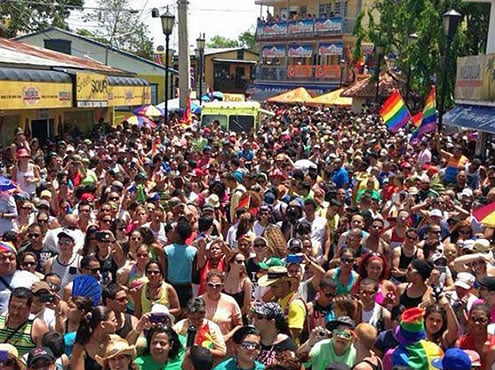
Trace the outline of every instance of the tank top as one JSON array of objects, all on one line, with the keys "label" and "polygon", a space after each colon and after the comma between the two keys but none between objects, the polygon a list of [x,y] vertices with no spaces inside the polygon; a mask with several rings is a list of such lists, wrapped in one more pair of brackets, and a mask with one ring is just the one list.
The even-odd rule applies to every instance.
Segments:
[{"label": "tank top", "polygon": [[401,237],[397,234],[395,226],[392,230],[391,238],[390,243],[390,248],[392,249],[396,247],[399,247],[403,242],[405,238],[406,237]]},{"label": "tank top", "polygon": [[85,348],[85,356],[86,354],[84,361],[84,369],[87,370],[102,370],[103,368],[97,363],[95,359],[91,358]]},{"label": "tank top", "polygon": [[33,321],[28,319],[18,330],[7,327],[6,318],[6,313],[2,313],[0,316],[0,343],[8,343],[16,347],[19,353],[20,358],[21,357],[32,349],[36,347],[36,345],[31,336]]},{"label": "tank top", "polygon": [[349,294],[351,291],[358,277],[358,274],[357,274],[353,271],[352,270],[348,281],[346,285],[342,284],[339,278],[341,270],[338,266],[335,270],[335,275],[334,273],[333,279],[337,284],[336,293],[339,294]]},{"label": "tank top", "polygon": [[375,365],[370,361],[365,359],[365,360],[359,362],[353,365],[354,366],[350,369],[354,369],[357,365],[361,363],[365,363],[369,365],[372,369],[373,370],[381,370],[383,369],[382,364],[380,360],[381,359],[378,359],[378,363],[379,364]]},{"label": "tank top", "polygon": [[[80,261],[82,256],[76,253],[75,253],[71,261],[67,264],[63,264],[59,262],[59,256],[55,257],[53,261],[52,266],[51,272],[55,273],[61,277],[61,287],[65,286],[74,280],[79,274]],[[62,287],[59,293],[62,293]]]},{"label": "tank top", "polygon": [[33,164],[29,163],[27,169],[28,170],[24,172],[17,168],[17,181],[22,190],[27,193],[31,195],[35,193],[36,191],[36,184],[34,183],[28,183],[25,178],[30,178],[28,177],[34,178],[35,174],[34,175]]},{"label": "tank top", "polygon": [[[416,246],[414,254],[410,257],[408,257],[404,254],[402,248],[401,251],[399,263],[398,269],[406,269],[412,261],[413,260],[417,258],[418,250]],[[394,277],[397,281],[402,282],[407,282],[407,277],[405,276],[401,276],[399,277]]]},{"label": "tank top", "polygon": [[406,309],[416,307],[422,302],[423,298],[423,296],[421,296],[414,298],[408,296],[407,294],[407,290],[410,286],[410,284],[408,284],[408,285],[400,297],[400,304],[403,305]]},{"label": "tank top", "polygon": [[126,338],[130,331],[132,331],[132,319],[130,314],[126,313],[124,313],[124,324],[120,329],[115,331],[115,334],[119,335],[122,338]]},{"label": "tank top", "polygon": [[[128,278],[127,285],[130,288],[137,287],[147,282],[148,280],[146,276],[144,275],[139,274],[139,273],[135,264],[131,267]],[[129,312],[133,313],[135,309],[135,303],[133,297],[132,299],[132,295],[128,294],[128,303],[127,308]]]},{"label": "tank top", "polygon": [[225,291],[222,292],[234,298],[235,300],[242,309],[244,303],[244,299],[245,293],[243,289],[240,289],[242,290],[236,293],[229,293]]},{"label": "tank top", "polygon": [[165,305],[168,308],[170,304],[168,297],[168,294],[167,289],[164,283],[162,285],[160,289],[160,293],[159,298],[152,301],[151,301],[146,295],[147,288],[149,283],[148,282],[143,285],[143,287],[141,290],[141,308],[142,314],[150,312],[153,304],[157,303]]}]

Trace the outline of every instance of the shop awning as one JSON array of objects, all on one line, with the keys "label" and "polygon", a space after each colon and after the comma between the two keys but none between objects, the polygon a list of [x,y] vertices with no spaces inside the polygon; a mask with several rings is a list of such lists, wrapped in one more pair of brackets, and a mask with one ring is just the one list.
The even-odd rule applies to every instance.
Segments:
[{"label": "shop awning", "polygon": [[7,81],[22,81],[45,82],[52,82],[59,83],[66,82],[71,83],[71,77],[66,73],[56,71],[48,70],[25,69],[15,68],[0,68],[0,80]]},{"label": "shop awning", "polygon": [[470,129],[482,131],[495,134],[495,106],[466,105],[460,104],[452,109],[443,116],[443,120],[444,124]]},{"label": "shop awning", "polygon": [[129,77],[113,76],[109,76],[107,79],[110,86],[149,86],[149,84],[147,80],[141,78]]},{"label": "shop awning", "polygon": [[109,91],[108,98],[108,106],[112,107],[133,106],[138,106],[152,103],[151,102],[151,92],[148,80],[140,78],[132,77],[108,76],[107,78]]}]

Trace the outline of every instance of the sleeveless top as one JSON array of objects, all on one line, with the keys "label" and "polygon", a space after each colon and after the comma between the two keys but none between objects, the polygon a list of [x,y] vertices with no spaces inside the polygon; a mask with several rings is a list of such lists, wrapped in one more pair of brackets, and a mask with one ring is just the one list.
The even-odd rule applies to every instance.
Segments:
[{"label": "sleeveless top", "polygon": [[336,293],[339,294],[349,294],[356,281],[358,278],[358,274],[351,270],[351,274],[348,281],[346,285],[341,284],[340,279],[339,280],[341,270],[338,266],[335,270],[335,275],[334,273],[333,279],[337,284]]},{"label": "sleeveless top", "polygon": [[365,363],[369,365],[372,369],[373,370],[382,370],[383,368],[381,361],[379,360],[377,365],[375,365],[370,361],[365,359],[365,360],[359,362],[353,365],[354,366],[350,369],[354,369],[357,365],[361,363]]},{"label": "sleeveless top", "polygon": [[61,287],[65,286],[74,280],[79,274],[80,261],[83,257],[75,252],[72,260],[67,264],[63,264],[59,262],[59,256],[55,257],[53,261],[52,266],[51,272],[55,273],[61,277]]},{"label": "sleeveless top", "polygon": [[[6,313],[2,313],[0,316],[0,343],[8,343],[16,347],[19,353],[20,357],[36,347],[36,345],[32,338],[31,334],[33,322],[33,320],[28,320],[16,331],[16,328],[12,329],[7,327],[6,318]],[[7,342],[6,340],[10,336]],[[14,334],[11,333],[15,332]]]},{"label": "sleeveless top", "polygon": [[146,296],[147,287],[149,283],[148,282],[143,285],[141,292],[141,310],[142,314],[150,312],[153,304],[157,303],[165,305],[168,308],[170,305],[167,289],[164,283],[161,284],[159,298],[152,301]]},{"label": "sleeveless top", "polygon": [[[413,260],[417,258],[418,251],[418,247],[415,247],[415,251],[413,255],[411,257],[407,257],[404,253],[402,249],[399,251],[401,252],[400,257],[398,269],[406,269],[412,261]],[[405,276],[401,276],[399,277],[394,277],[394,279],[400,282],[407,282],[407,277]]]},{"label": "sleeveless top", "polygon": [[242,308],[244,303],[244,298],[245,294],[244,289],[241,289],[241,290],[235,293],[229,293],[225,291],[222,292],[232,297],[233,297],[240,307]]},{"label": "sleeveless top", "polygon": [[[128,287],[131,288],[139,286],[141,284],[143,284],[148,281],[147,277],[144,275],[139,275],[136,265],[134,264],[131,268],[128,279],[127,284]],[[135,303],[132,297],[132,295],[128,294],[128,303],[127,308],[130,313],[134,312],[135,308]]]},{"label": "sleeveless top", "polygon": [[390,244],[390,248],[392,249],[401,245],[405,238],[406,237],[401,237],[396,233],[396,229],[395,226],[392,230]]},{"label": "sleeveless top", "polygon": [[87,370],[102,370],[103,368],[97,363],[95,359],[91,358],[85,348],[85,356],[86,354],[84,361],[84,369]]},{"label": "sleeveless top", "polygon": [[26,181],[26,177],[29,177],[34,178],[35,174],[34,173],[33,165],[32,163],[28,163],[27,171],[24,172],[17,168],[17,182],[23,191],[31,195],[35,193],[36,191],[36,184],[34,183],[27,183]]},{"label": "sleeveless top", "polygon": [[408,285],[400,297],[400,304],[403,305],[406,309],[416,307],[422,302],[423,298],[423,296],[421,296],[413,298],[408,296],[407,293],[407,289],[410,285],[409,283]]},{"label": "sleeveless top", "polygon": [[124,325],[119,329],[115,331],[115,334],[119,335],[122,338],[126,338],[130,331],[132,331],[132,322],[131,315],[127,313],[124,313]]}]

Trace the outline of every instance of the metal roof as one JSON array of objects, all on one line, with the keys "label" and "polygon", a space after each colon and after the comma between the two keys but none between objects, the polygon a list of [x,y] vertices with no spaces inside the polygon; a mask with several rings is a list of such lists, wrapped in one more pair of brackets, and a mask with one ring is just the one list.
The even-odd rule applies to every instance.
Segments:
[{"label": "metal roof", "polygon": [[[342,97],[350,97],[371,98],[376,96],[376,80],[371,76],[357,82],[344,90],[341,94]],[[380,74],[379,89],[379,95],[382,96],[387,97],[391,95],[394,89],[401,90],[404,85],[401,77],[389,71]]]},{"label": "metal roof", "polygon": [[107,74],[129,75],[130,73],[95,61],[77,57],[54,51],[29,45],[19,41],[4,39],[0,39],[0,63],[23,66],[54,67],[64,67],[69,68],[91,70],[101,72]]}]

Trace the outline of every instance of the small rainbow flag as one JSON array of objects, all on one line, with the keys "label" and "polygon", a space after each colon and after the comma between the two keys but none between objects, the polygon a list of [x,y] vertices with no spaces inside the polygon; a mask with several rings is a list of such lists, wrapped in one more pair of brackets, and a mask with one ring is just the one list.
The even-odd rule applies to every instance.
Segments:
[{"label": "small rainbow flag", "polygon": [[388,99],[387,99],[379,112],[384,122],[388,128],[392,132],[397,132],[401,128],[405,126],[412,118],[410,113],[407,108],[402,97],[396,89]]},{"label": "small rainbow flag", "polygon": [[427,98],[425,104],[423,111],[422,116],[421,122],[418,128],[414,131],[410,141],[417,141],[424,135],[429,132],[437,130],[436,98],[436,89],[434,85],[433,85]]}]

